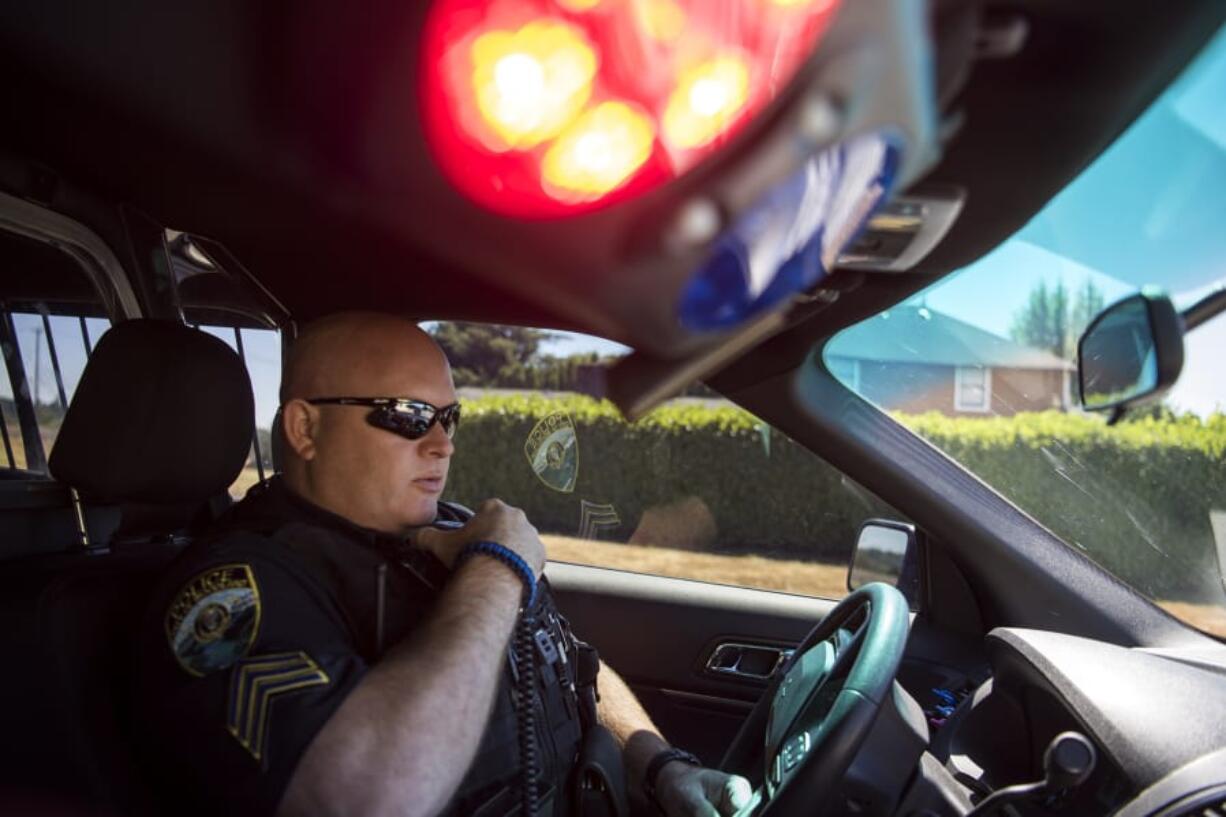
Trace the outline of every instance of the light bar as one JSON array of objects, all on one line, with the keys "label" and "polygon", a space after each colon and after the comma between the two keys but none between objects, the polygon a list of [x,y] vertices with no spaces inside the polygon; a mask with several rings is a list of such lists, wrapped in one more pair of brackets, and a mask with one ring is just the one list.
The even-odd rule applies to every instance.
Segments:
[{"label": "light bar", "polygon": [[469,198],[496,213],[525,218],[556,217],[586,211],[640,193],[681,174],[725,144],[787,85],[832,21],[840,0],[435,0],[425,28],[422,98],[426,130],[433,155],[450,181]]}]

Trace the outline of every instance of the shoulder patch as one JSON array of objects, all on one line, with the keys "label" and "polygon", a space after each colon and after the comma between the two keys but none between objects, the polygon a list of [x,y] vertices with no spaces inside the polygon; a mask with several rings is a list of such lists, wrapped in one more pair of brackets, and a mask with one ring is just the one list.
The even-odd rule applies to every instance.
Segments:
[{"label": "shoulder patch", "polygon": [[250,566],[245,564],[230,564],[212,568],[195,576],[177,593],[170,605],[165,618],[165,629],[170,648],[180,665],[190,674],[197,677],[231,666],[251,648],[257,634],[261,612],[259,592]]},{"label": "shoulder patch", "polygon": [[326,672],[305,652],[297,651],[254,656],[239,661],[232,672],[227,717],[227,729],[257,761],[263,761],[272,706],[277,698],[312,687],[329,684],[330,680]]}]

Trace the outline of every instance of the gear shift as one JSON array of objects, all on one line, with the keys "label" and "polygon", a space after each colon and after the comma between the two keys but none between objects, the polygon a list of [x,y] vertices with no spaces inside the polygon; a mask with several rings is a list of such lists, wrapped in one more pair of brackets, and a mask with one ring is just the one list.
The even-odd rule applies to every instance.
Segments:
[{"label": "gear shift", "polygon": [[1093,744],[1083,735],[1072,730],[1056,735],[1044,753],[1044,779],[1034,783],[1014,785],[997,790],[971,810],[965,817],[985,817],[1007,803],[1054,793],[1074,788],[1082,784],[1091,774],[1096,766],[1097,756]]}]

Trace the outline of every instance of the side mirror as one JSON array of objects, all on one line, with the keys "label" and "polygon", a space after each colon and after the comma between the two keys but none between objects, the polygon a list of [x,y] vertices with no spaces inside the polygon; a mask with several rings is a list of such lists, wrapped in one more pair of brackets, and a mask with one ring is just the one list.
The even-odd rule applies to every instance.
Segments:
[{"label": "side mirror", "polygon": [[1078,344],[1078,369],[1081,401],[1084,408],[1094,411],[1125,408],[1155,399],[1172,386],[1181,372],[1184,357],[1182,320],[1169,298],[1165,294],[1143,292],[1125,299],[1107,308],[1090,323]]},{"label": "side mirror", "polygon": [[912,609],[918,609],[920,598],[920,560],[918,536],[914,525],[885,519],[870,519],[863,524],[859,532],[848,575],[847,588],[852,591],[866,584],[877,581],[892,585],[902,592]]}]

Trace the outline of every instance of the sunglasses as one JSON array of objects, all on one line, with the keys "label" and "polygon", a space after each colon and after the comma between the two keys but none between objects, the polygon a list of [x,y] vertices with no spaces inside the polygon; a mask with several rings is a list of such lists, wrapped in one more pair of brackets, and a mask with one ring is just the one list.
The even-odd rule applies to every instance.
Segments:
[{"label": "sunglasses", "polygon": [[392,398],[327,397],[305,400],[310,405],[342,405],[365,406],[374,408],[365,418],[370,425],[393,433],[410,440],[422,439],[437,421],[449,438],[453,437],[459,425],[461,409],[459,402],[441,408],[420,400]]}]

